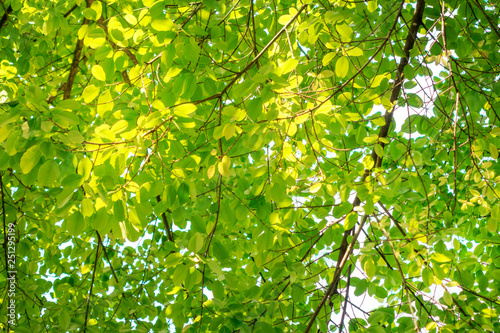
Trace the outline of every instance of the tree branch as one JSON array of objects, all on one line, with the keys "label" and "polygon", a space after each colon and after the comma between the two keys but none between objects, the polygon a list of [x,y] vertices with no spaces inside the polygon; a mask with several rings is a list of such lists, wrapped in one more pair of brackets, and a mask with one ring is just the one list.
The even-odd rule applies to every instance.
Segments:
[{"label": "tree branch", "polygon": [[0,21],[0,32],[1,30],[5,24],[7,20],[10,13],[12,13],[13,9],[12,8],[10,4],[1,18]]},{"label": "tree branch", "polygon": [[[168,240],[172,242],[174,242],[174,237],[170,226],[165,213],[164,211],[161,215],[164,226],[166,230]],[[156,198],[157,198],[157,202],[159,203],[161,202],[161,198],[159,194]]]},{"label": "tree branch", "polygon": [[[311,329],[321,309],[328,298],[337,293],[338,285],[342,271],[351,253],[359,235],[367,219],[366,214],[362,219],[359,227],[350,243],[347,241],[354,228],[345,232],[340,246],[339,257],[332,281],[324,295],[320,303],[313,314],[304,333],[308,333]],[[404,67],[408,64],[409,54],[414,45],[419,26],[422,22],[422,18],[425,5],[425,0],[417,0],[417,3],[410,28],[405,42],[404,51],[405,57],[402,58],[397,70],[397,75],[391,93],[390,100],[393,104],[399,97],[403,80]],[[394,107],[384,115],[385,121],[385,125],[382,126],[379,132],[379,138],[383,138],[387,137],[393,118]],[[373,149],[371,155],[375,163],[375,167],[380,167],[382,163],[382,157],[379,157]],[[403,3],[401,3],[400,10],[393,26],[387,38],[388,39],[399,19]],[[353,206],[358,206],[362,203],[357,194],[353,202]],[[370,175],[370,170],[365,169],[362,180],[364,180]],[[384,142],[379,143],[384,147]]]},{"label": "tree branch", "polygon": [[92,293],[97,267],[99,256],[99,252],[100,244],[98,243],[97,245],[94,266],[92,274],[91,284],[89,290],[89,291],[86,302],[86,308],[83,332],[86,332],[88,319],[89,312],[90,300]]},{"label": "tree branch", "polygon": [[[79,39],[77,36],[77,40],[73,54],[73,58],[70,69],[67,81],[64,90],[63,99],[65,100],[71,98],[71,92],[77,72],[81,54],[83,47],[83,39]],[[89,20],[85,18],[82,22],[82,26],[89,24]],[[86,5],[87,3],[87,8],[90,7],[94,0],[87,0]]]}]

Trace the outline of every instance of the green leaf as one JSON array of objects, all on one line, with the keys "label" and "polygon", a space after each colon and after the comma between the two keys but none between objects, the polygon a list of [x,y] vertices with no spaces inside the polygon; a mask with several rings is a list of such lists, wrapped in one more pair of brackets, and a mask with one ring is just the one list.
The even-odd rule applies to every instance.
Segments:
[{"label": "green leaf", "polygon": [[453,299],[450,293],[446,290],[445,289],[443,296],[444,304],[449,305],[447,306],[452,306],[453,304]]},{"label": "green leaf", "polygon": [[67,231],[70,235],[75,236],[77,236],[81,234],[85,228],[85,223],[84,216],[78,211],[68,217],[67,224]]},{"label": "green leaf", "polygon": [[188,273],[188,267],[185,265],[181,264],[176,267],[172,277],[172,282],[175,284],[173,285],[179,286],[184,283]]},{"label": "green leaf", "polygon": [[59,166],[56,161],[52,160],[48,160],[39,168],[38,173],[37,182],[42,186],[55,186],[56,184],[57,179],[59,178],[60,172]]},{"label": "green leaf", "polygon": [[125,203],[121,200],[116,200],[113,206],[113,212],[115,216],[115,218],[119,221],[124,221],[126,218],[125,211],[126,213],[126,207]]},{"label": "green leaf", "polygon": [[338,206],[334,207],[333,211],[333,215],[335,218],[339,218],[347,214],[352,211],[353,207],[351,203],[347,202],[343,202]]},{"label": "green leaf", "polygon": [[[286,332],[330,332],[339,327],[345,299],[337,294],[328,298],[314,322],[312,317],[330,282],[340,276],[338,292],[353,291],[344,325],[344,332],[411,332],[415,323],[425,331],[498,331],[500,251],[497,247],[500,217],[499,156],[500,136],[498,67],[500,48],[495,28],[498,9],[485,1],[443,3],[435,0],[402,3],[370,1],[131,1],[80,1],[73,2],[5,1],[0,52],[0,218],[4,221],[6,251],[0,251],[0,262],[12,265],[23,284],[13,297],[23,317],[9,325],[19,332],[109,331]],[[437,287],[439,307],[422,312],[418,298]],[[368,317],[348,318],[372,296]],[[8,275],[0,275],[0,284],[10,290]],[[446,46],[435,32],[446,31]],[[411,293],[404,291],[404,281],[410,284]],[[46,298],[42,312],[37,302]]]},{"label": "green leaf", "polygon": [[305,297],[305,292],[303,288],[301,286],[297,285],[294,284],[292,287],[292,299],[295,303],[299,303],[304,301]]},{"label": "green leaf", "polygon": [[107,212],[106,208],[103,207],[98,210],[96,214],[94,214],[91,220],[91,226],[96,230],[100,232],[101,232],[107,228],[109,222],[109,218],[110,218]]},{"label": "green leaf", "polygon": [[38,145],[34,145],[29,148],[23,155],[20,162],[20,165],[22,173],[27,174],[37,165],[40,159],[41,155],[40,150]]},{"label": "green leaf", "polygon": [[365,259],[363,266],[363,269],[367,275],[369,279],[371,279],[375,276],[376,272],[376,266],[374,260],[370,257]]},{"label": "green leaf", "polygon": [[189,241],[188,248],[191,251],[197,253],[203,248],[204,241],[203,236],[199,233],[195,233],[190,239]]}]

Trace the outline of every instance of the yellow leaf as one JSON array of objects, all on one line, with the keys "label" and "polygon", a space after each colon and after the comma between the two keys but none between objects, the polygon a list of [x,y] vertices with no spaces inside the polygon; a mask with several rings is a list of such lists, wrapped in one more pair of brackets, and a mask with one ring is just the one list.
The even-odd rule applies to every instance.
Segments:
[{"label": "yellow leaf", "polygon": [[368,2],[367,7],[367,8],[369,12],[373,12],[377,9],[378,5],[377,4],[377,0],[372,0]]},{"label": "yellow leaf", "polygon": [[91,266],[88,264],[81,267],[81,274],[86,274],[90,272],[91,270]]},{"label": "yellow leaf", "polygon": [[426,324],[425,329],[429,331],[430,331],[434,330],[437,326],[436,322],[432,321],[433,322],[428,322],[430,323]]},{"label": "yellow leaf", "polygon": [[215,165],[211,165],[208,169],[207,171],[207,175],[209,179],[213,178],[213,177],[215,173]]}]

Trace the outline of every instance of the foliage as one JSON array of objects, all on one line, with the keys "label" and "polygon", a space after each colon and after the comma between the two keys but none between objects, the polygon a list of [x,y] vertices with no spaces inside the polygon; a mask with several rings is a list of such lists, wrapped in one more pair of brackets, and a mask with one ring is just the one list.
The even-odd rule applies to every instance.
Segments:
[{"label": "foliage", "polygon": [[[3,247],[1,257],[2,329],[20,332],[107,332],[135,330],[142,332],[414,332],[468,332],[499,331],[500,279],[500,164],[499,8],[497,0],[420,0],[384,1],[310,0],[190,1],[182,0],[77,1],[5,0],[0,21],[0,176]],[[16,319],[8,323],[7,236],[9,225],[16,231]],[[370,308],[360,296],[371,296]]]}]

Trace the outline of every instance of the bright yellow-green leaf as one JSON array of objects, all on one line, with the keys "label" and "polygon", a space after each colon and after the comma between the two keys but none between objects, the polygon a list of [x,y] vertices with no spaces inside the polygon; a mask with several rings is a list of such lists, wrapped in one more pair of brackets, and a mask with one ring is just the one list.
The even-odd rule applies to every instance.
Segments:
[{"label": "bright yellow-green leaf", "polygon": [[38,145],[34,145],[29,148],[23,155],[20,162],[21,171],[25,174],[29,173],[35,166],[38,162],[41,156],[40,149]]},{"label": "bright yellow-green leaf", "polygon": [[374,88],[380,86],[382,80],[388,77],[388,75],[386,72],[385,74],[381,74],[374,77],[371,81],[371,87]]},{"label": "bright yellow-green leaf", "polygon": [[151,25],[155,30],[160,31],[168,31],[173,29],[174,25],[175,24],[171,21],[173,20],[165,19],[155,19],[152,23]]},{"label": "bright yellow-green leaf", "polygon": [[281,73],[285,74],[289,72],[290,72],[296,68],[298,64],[298,60],[296,59],[290,58],[292,59],[289,59],[282,64],[280,68],[281,68],[283,72]]},{"label": "bright yellow-green leaf", "polygon": [[348,230],[352,228],[356,225],[358,216],[359,215],[355,212],[350,212],[346,217],[344,223],[344,230]]},{"label": "bright yellow-green leaf", "polygon": [[349,68],[349,62],[347,58],[346,57],[342,57],[338,59],[335,66],[335,73],[339,78],[343,78],[347,75]]},{"label": "bright yellow-green leaf", "polygon": [[365,260],[363,265],[363,269],[367,275],[369,279],[371,279],[375,276],[376,272],[376,268],[374,260],[370,257]]},{"label": "bright yellow-green leaf", "polygon": [[196,105],[189,103],[185,104],[183,104],[178,106],[174,108],[174,113],[179,116],[182,117],[187,117],[197,110],[195,109],[197,109]]},{"label": "bright yellow-green leaf", "polygon": [[102,66],[98,65],[94,65],[91,71],[93,76],[98,80],[102,81],[106,81],[106,74]]},{"label": "bright yellow-green leaf", "polygon": [[334,57],[335,57],[336,53],[335,52],[331,52],[327,54],[323,57],[322,62],[323,66],[327,66]]},{"label": "bright yellow-green leaf", "polygon": [[363,159],[363,165],[366,170],[371,170],[374,166],[374,161],[371,155],[366,155]]},{"label": "bright yellow-green leaf", "polygon": [[91,272],[91,267],[93,267],[89,264],[86,264],[81,267],[80,273],[82,274],[86,274],[90,272]]},{"label": "bright yellow-green leaf", "polygon": [[77,170],[78,174],[82,175],[83,179],[86,180],[88,179],[91,173],[92,169],[92,161],[87,157],[85,157],[78,162],[78,166]]},{"label": "bright yellow-green leaf", "polygon": [[165,107],[162,101],[160,100],[155,100],[154,102],[153,100],[152,107],[158,110],[164,110],[165,108]]},{"label": "bright yellow-green leaf", "polygon": [[384,150],[381,145],[377,143],[376,145],[375,143],[374,150],[377,155],[378,156],[382,158],[384,155]]},{"label": "bright yellow-green leaf", "polygon": [[374,12],[377,8],[377,0],[370,0],[367,5],[367,8],[369,12]]},{"label": "bright yellow-green leaf", "polygon": [[167,76],[170,78],[172,78],[178,75],[182,70],[182,68],[178,67],[172,67],[168,69]]},{"label": "bright yellow-green leaf", "polygon": [[101,17],[102,13],[102,5],[100,1],[94,1],[91,6],[90,8],[94,10],[96,14],[94,20],[98,20]]},{"label": "bright yellow-green leaf", "polygon": [[336,27],[337,32],[341,35],[341,37],[342,41],[347,42],[351,41],[352,37],[353,31],[351,27],[344,23],[345,24],[337,24]]},{"label": "bright yellow-green leaf", "polygon": [[81,202],[81,212],[84,217],[89,217],[93,215],[94,211],[94,203],[88,198],[83,198]]},{"label": "bright yellow-green leaf", "polygon": [[293,15],[283,15],[279,17],[278,22],[279,24],[283,25],[287,24],[290,20],[292,16]]},{"label": "bright yellow-green leaf", "polygon": [[311,185],[309,189],[310,193],[314,193],[318,192],[321,188],[322,187],[322,183],[318,183],[320,182],[316,183],[312,185]]},{"label": "bright yellow-green leaf", "polygon": [[353,47],[348,49],[347,48],[346,53],[349,57],[350,56],[356,57],[364,55],[363,54],[363,50],[361,48],[357,47]]},{"label": "bright yellow-green leaf", "polygon": [[215,165],[212,165],[208,168],[207,173],[207,177],[210,179],[214,176],[216,168],[215,169]]},{"label": "bright yellow-green leaf", "polygon": [[291,122],[287,124],[287,135],[290,136],[294,136],[297,132],[297,124],[296,126],[295,122]]},{"label": "bright yellow-green leaf", "polygon": [[126,120],[122,119],[120,119],[111,127],[111,131],[116,134],[118,134],[124,131],[128,128],[129,124]]},{"label": "bright yellow-green leaf", "polygon": [[453,259],[444,254],[440,253],[435,253],[430,257],[434,260],[438,262],[448,262],[452,260]]},{"label": "bright yellow-green leaf", "polygon": [[114,106],[114,102],[110,92],[109,90],[105,90],[99,97],[98,101],[97,110],[100,116],[104,117],[105,113],[112,110]]},{"label": "bright yellow-green leaf", "polygon": [[385,118],[383,117],[379,117],[372,120],[372,121],[375,125],[380,126],[384,126],[386,123]]},{"label": "bright yellow-green leaf", "polygon": [[437,326],[436,322],[432,321],[432,322],[427,323],[425,327],[425,328],[427,331],[431,331],[434,330]]},{"label": "bright yellow-green leaf", "polygon": [[99,88],[94,86],[95,85],[88,85],[84,90],[82,94],[85,103],[89,103],[93,101],[99,94]]},{"label": "bright yellow-green leaf", "polygon": [[11,131],[9,127],[10,126],[5,125],[5,126],[0,127],[0,144],[5,141],[8,137]]},{"label": "bright yellow-green leaf", "polygon": [[229,177],[230,173],[229,170],[231,163],[231,159],[226,155],[224,155],[224,156],[221,161],[221,162],[218,163],[218,169],[220,174],[225,177]]}]

